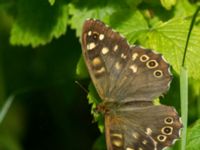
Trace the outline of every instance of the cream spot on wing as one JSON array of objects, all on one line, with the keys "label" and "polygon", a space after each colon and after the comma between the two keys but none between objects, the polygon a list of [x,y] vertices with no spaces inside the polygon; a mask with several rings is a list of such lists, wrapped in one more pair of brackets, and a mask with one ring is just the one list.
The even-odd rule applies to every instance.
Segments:
[{"label": "cream spot on wing", "polygon": [[132,73],[136,73],[138,68],[137,67],[137,66],[133,64],[134,65],[132,65],[128,68],[130,69],[134,72]]},{"label": "cream spot on wing", "polygon": [[113,141],[112,139],[112,144],[117,147],[121,147],[123,144],[121,140],[114,139]]},{"label": "cream spot on wing", "polygon": [[138,53],[133,53],[132,56],[132,61],[136,60],[137,56],[138,58]]},{"label": "cream spot on wing", "polygon": [[95,57],[92,61],[93,66],[97,66],[101,64],[101,61],[99,57]]},{"label": "cream spot on wing", "polygon": [[116,52],[118,48],[118,45],[115,45],[113,49],[114,52]]},{"label": "cream spot on wing", "polygon": [[112,135],[113,137],[117,137],[121,139],[122,139],[123,135],[122,137],[122,134],[118,133],[113,133]]},{"label": "cream spot on wing", "polygon": [[145,146],[147,144],[147,140],[143,140],[142,142]]},{"label": "cream spot on wing", "polygon": [[103,53],[104,55],[108,53],[109,51],[110,50],[106,47],[103,47],[101,51],[102,51],[102,55]]},{"label": "cream spot on wing", "polygon": [[89,31],[88,34],[88,36],[91,36],[92,35],[92,31]]},{"label": "cream spot on wing", "polygon": [[139,147],[139,149],[137,150],[143,150],[143,148]]},{"label": "cream spot on wing", "polygon": [[135,150],[133,148],[127,147],[126,150]]},{"label": "cream spot on wing", "polygon": [[115,67],[117,70],[121,69],[121,66],[119,62],[116,62]]},{"label": "cream spot on wing", "polygon": [[145,133],[148,135],[151,135],[152,133],[152,132],[151,128],[147,128]]},{"label": "cream spot on wing", "polygon": [[99,40],[103,40],[104,38],[104,34],[100,34],[99,36]]},{"label": "cream spot on wing", "polygon": [[126,59],[127,57],[123,52],[121,55],[121,58]]},{"label": "cream spot on wing", "polygon": [[93,41],[91,44],[90,42],[87,46],[87,50],[91,50],[95,48],[96,46],[96,45]]},{"label": "cream spot on wing", "polygon": [[99,74],[105,72],[105,68],[103,67],[100,68],[100,69],[95,72]]},{"label": "cream spot on wing", "polygon": [[132,135],[135,139],[138,139],[139,138],[139,134],[135,132],[133,132]]}]

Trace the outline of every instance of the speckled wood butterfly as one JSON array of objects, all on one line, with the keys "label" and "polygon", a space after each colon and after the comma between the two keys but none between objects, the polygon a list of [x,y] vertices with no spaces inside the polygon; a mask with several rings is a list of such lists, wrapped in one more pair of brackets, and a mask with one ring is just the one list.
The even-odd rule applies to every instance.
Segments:
[{"label": "speckled wood butterfly", "polygon": [[180,118],[173,107],[162,105],[153,105],[153,100],[168,90],[172,77],[169,65],[161,55],[151,50],[142,48],[143,47],[129,45],[126,39],[99,20],[89,19],[84,22],[82,36],[82,43],[83,55],[92,80],[101,99],[103,100],[97,108],[104,114],[105,120],[105,132],[106,136],[107,150],[160,150],[173,144],[176,139],[180,138],[180,132],[182,125]]}]

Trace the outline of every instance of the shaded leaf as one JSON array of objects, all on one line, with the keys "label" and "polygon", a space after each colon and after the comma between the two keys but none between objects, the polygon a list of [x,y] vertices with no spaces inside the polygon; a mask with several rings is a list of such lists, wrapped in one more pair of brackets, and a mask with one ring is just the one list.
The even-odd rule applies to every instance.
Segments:
[{"label": "shaded leaf", "polygon": [[[126,37],[130,43],[135,43],[136,40],[141,36],[148,31],[149,28],[148,27],[147,21],[145,20],[143,16],[140,12],[141,11],[131,10],[128,10],[124,11],[120,11],[114,15],[113,15],[111,20],[110,23],[114,29],[115,29]],[[125,17],[124,16],[123,18],[124,14],[128,14]]]},{"label": "shaded leaf", "polygon": [[142,4],[142,0],[125,0],[128,5],[132,8],[137,7],[141,2]]},{"label": "shaded leaf", "polygon": [[107,150],[106,145],[105,136],[103,133],[102,136],[101,134],[95,142],[92,148],[92,150]]},{"label": "shaded leaf", "polygon": [[76,69],[76,73],[79,78],[85,78],[89,77],[89,75],[84,61],[83,56],[81,56],[78,62]]},{"label": "shaded leaf", "polygon": [[98,103],[99,104],[101,101],[98,95],[98,93],[97,93],[95,88],[93,84],[90,84],[89,86],[89,90],[88,97],[87,95],[89,102],[88,100],[89,104],[93,105],[92,106],[91,110],[91,114],[95,117],[94,118],[95,123],[97,121],[100,132],[103,132],[104,130],[104,119],[102,115],[101,113],[100,115],[100,113],[96,111],[96,107]]},{"label": "shaded leaf", "polygon": [[20,146],[19,141],[16,140],[16,137],[15,139],[13,135],[13,137],[9,135],[1,134],[0,137],[0,149],[3,150],[22,150],[21,145]]},{"label": "shaded leaf", "polygon": [[37,0],[32,0],[28,1],[24,0],[20,0],[19,3],[18,10],[18,14],[15,22],[12,28],[10,40],[11,44],[16,45],[21,45],[26,46],[31,45],[35,47],[39,45],[43,45],[51,41],[54,37],[57,38],[64,34],[66,32],[68,13],[68,9],[67,5],[63,5],[62,3],[56,3],[56,5],[52,6],[47,2],[49,1]]}]

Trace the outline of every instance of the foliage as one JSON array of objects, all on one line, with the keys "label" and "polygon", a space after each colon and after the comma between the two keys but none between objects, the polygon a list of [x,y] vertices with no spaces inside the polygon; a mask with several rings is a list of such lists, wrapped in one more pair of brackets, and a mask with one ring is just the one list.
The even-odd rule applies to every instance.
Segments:
[{"label": "foliage", "polygon": [[190,128],[189,129],[188,135],[187,138],[187,150],[198,150],[200,146],[200,120],[197,120],[194,125]]},{"label": "foliage", "polygon": [[[60,107],[66,106],[69,111],[74,99],[81,101],[81,99],[76,97],[79,91],[73,87],[73,84],[68,84],[76,80],[80,80],[84,82],[89,78],[81,53],[80,38],[82,30],[82,24],[88,18],[95,18],[101,20],[125,36],[130,44],[138,44],[157,51],[162,54],[171,65],[175,77],[171,89],[164,99],[160,103],[167,103],[174,106],[180,111],[179,98],[180,93],[179,88],[179,79],[184,49],[192,16],[198,6],[198,2],[191,2],[187,0],[157,0],[153,1],[145,0],[82,0],[20,0],[16,1],[12,0],[0,0],[0,58],[3,58],[0,62],[0,106],[2,106],[7,98],[17,91],[25,88],[25,91],[32,91],[40,89],[48,89],[59,85],[60,89],[57,91],[67,91],[67,96],[62,93],[66,99],[66,103],[60,104]],[[189,85],[189,113],[188,122],[189,126],[199,119],[200,115],[200,68],[200,31],[199,16],[192,31],[188,47],[186,58],[186,68],[188,69]],[[103,131],[103,122],[102,118],[95,110],[97,104],[101,101],[93,86],[90,83],[88,96],[89,102],[92,106],[91,112],[99,123],[98,127]],[[198,120],[195,125],[188,130],[187,149],[198,149],[199,141],[197,137],[200,128]],[[103,150],[105,141],[101,138],[96,141],[92,141],[94,149]],[[58,113],[51,103],[60,103],[56,101],[47,103],[55,119],[61,124],[63,122],[56,117]],[[11,142],[7,142],[17,146],[11,149],[24,149],[20,146],[21,135],[18,140],[8,138]],[[15,137],[15,133],[4,133],[0,138],[0,145],[7,143],[3,140],[3,135]],[[60,83],[69,87],[65,89],[60,87]],[[0,131],[2,130],[0,125]]]}]

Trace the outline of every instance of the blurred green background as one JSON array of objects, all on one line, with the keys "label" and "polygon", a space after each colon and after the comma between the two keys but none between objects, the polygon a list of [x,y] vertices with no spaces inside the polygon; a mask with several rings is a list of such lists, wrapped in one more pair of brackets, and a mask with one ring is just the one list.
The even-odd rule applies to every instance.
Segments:
[{"label": "blurred green background", "polygon": [[[93,143],[99,133],[98,129],[95,124],[92,124],[92,117],[90,114],[90,107],[87,102],[86,97],[87,94],[74,82],[77,80],[76,75],[76,65],[81,54],[81,49],[79,41],[75,35],[75,31],[68,28],[67,33],[58,39],[54,39],[49,43],[44,46],[37,46],[37,48],[33,48],[30,46],[12,46],[9,41],[10,32],[13,21],[11,17],[2,10],[0,10],[0,111],[6,99],[12,94],[16,95],[8,112],[0,126],[0,150],[62,150],[66,149],[73,150],[87,150],[91,149]],[[88,81],[79,82],[87,88]]]},{"label": "blurred green background", "polygon": [[[199,3],[197,0],[151,0],[100,0],[102,1],[94,0],[0,0],[0,114],[5,107],[4,105],[10,97],[14,96],[13,102],[9,108],[7,113],[0,124],[0,150],[101,150],[105,150],[105,143],[96,123],[92,123],[91,107],[88,103],[87,94],[80,86],[75,83],[76,80],[87,90],[90,80],[81,57],[81,52],[80,37],[84,20],[88,18],[97,18],[107,23],[116,30],[125,35],[127,39],[131,44],[135,43],[149,48],[154,49],[163,54],[172,66],[174,77],[170,90],[161,102],[167,104],[174,106],[180,112],[180,106],[179,77],[184,48],[191,18]],[[189,126],[187,146],[187,150],[199,150],[200,144],[200,123],[199,119],[200,115],[200,81],[200,32],[199,15],[192,33],[186,60],[189,73]]]}]

